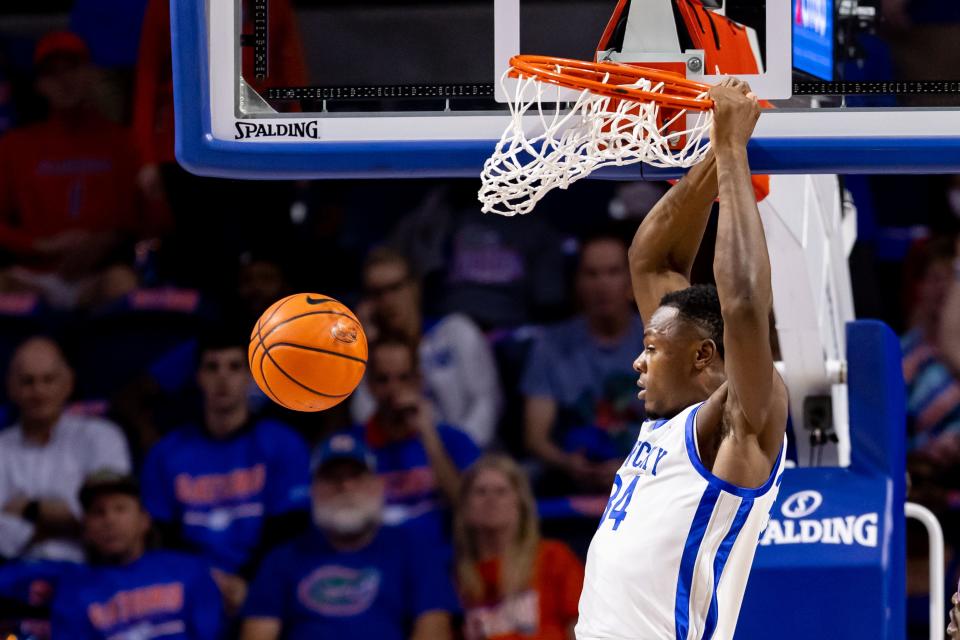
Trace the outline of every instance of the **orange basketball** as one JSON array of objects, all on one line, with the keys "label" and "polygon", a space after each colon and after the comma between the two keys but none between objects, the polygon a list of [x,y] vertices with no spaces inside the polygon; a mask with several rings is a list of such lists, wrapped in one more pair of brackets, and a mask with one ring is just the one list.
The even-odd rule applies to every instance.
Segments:
[{"label": "orange basketball", "polygon": [[327,409],[346,399],[358,385],[365,371],[368,352],[366,336],[358,319],[346,306],[331,298],[318,294],[302,293],[289,296],[278,301],[265,311],[254,327],[248,351],[250,370],[259,387],[275,402],[290,409],[311,412]]}]

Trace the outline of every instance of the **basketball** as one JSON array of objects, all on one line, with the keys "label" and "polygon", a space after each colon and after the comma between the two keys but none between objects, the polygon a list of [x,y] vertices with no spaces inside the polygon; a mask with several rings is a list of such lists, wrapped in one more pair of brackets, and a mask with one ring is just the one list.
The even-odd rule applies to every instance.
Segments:
[{"label": "basketball", "polygon": [[347,307],[336,300],[320,294],[300,293],[279,300],[266,310],[253,328],[248,353],[250,369],[255,380],[263,392],[281,406],[298,411],[313,412],[328,409],[346,399],[358,385],[365,371],[368,352],[366,336],[358,319]]}]

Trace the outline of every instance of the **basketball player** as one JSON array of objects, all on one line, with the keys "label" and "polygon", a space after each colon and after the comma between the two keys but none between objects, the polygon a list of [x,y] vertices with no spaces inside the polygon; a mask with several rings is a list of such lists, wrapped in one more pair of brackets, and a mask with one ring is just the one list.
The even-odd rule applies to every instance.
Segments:
[{"label": "basketball player", "polygon": [[[634,294],[645,325],[644,350],[635,363],[648,416],[634,447],[616,475],[611,496],[589,550],[576,634],[579,639],[683,640],[732,639],[757,543],[776,495],[784,457],[787,391],[774,366],[769,339],[772,298],[769,260],[745,150],[760,110],[746,83],[728,78],[709,92],[715,104],[711,154],[657,204],[638,229],[629,255]],[[714,265],[716,288],[689,285],[690,270],[718,190],[720,206]]]}]

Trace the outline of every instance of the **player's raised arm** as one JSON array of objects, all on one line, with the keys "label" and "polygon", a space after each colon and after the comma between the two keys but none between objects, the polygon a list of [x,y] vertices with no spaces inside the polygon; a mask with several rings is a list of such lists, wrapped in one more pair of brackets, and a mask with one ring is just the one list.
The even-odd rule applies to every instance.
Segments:
[{"label": "player's raised arm", "polygon": [[734,426],[754,435],[762,434],[772,422],[785,423],[786,390],[775,370],[769,336],[772,301],[771,271],[764,233],[751,180],[746,147],[761,112],[746,83],[731,81],[710,91],[715,104],[714,122],[711,143],[716,156],[720,198],[720,207],[714,264],[714,273],[724,323],[725,369],[728,382],[728,400],[741,415]]},{"label": "player's raised arm", "polygon": [[645,326],[665,294],[688,287],[691,269],[702,239],[712,206],[718,192],[715,156],[711,151],[701,163],[692,168],[689,173],[667,192],[644,219],[636,233],[629,251],[629,262],[634,296]]}]

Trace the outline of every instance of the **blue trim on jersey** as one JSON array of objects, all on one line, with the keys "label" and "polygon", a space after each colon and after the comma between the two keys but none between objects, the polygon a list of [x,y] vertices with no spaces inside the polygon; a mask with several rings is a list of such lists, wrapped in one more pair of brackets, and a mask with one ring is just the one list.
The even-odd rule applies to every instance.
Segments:
[{"label": "blue trim on jersey", "polygon": [[690,594],[698,552],[718,499],[721,493],[719,488],[711,485],[707,487],[702,496],[686,539],[680,565],[675,604],[675,627],[677,640],[687,640],[687,635],[689,628],[689,606]]},{"label": "blue trim on jersey", "polygon": [[719,582],[733,546],[748,518],[754,503],[753,499],[743,499],[729,530],[719,547],[714,561],[713,574],[714,578],[713,591],[704,629],[703,640],[711,640],[716,628],[718,617],[718,599],[717,595]]},{"label": "blue trim on jersey", "polygon": [[756,499],[761,497],[773,487],[776,474],[780,466],[783,454],[783,444],[777,456],[777,461],[774,465],[766,482],[760,487],[751,489],[740,487],[719,478],[706,468],[701,461],[694,436],[695,420],[696,413],[704,405],[700,402],[688,415],[686,422],[686,448],[689,459],[700,475],[712,486],[739,497],[747,499]]},{"label": "blue trim on jersey", "polygon": [[658,420],[654,421],[650,429],[652,431],[653,431],[663,426],[669,422],[669,419],[660,419],[662,420]]}]

